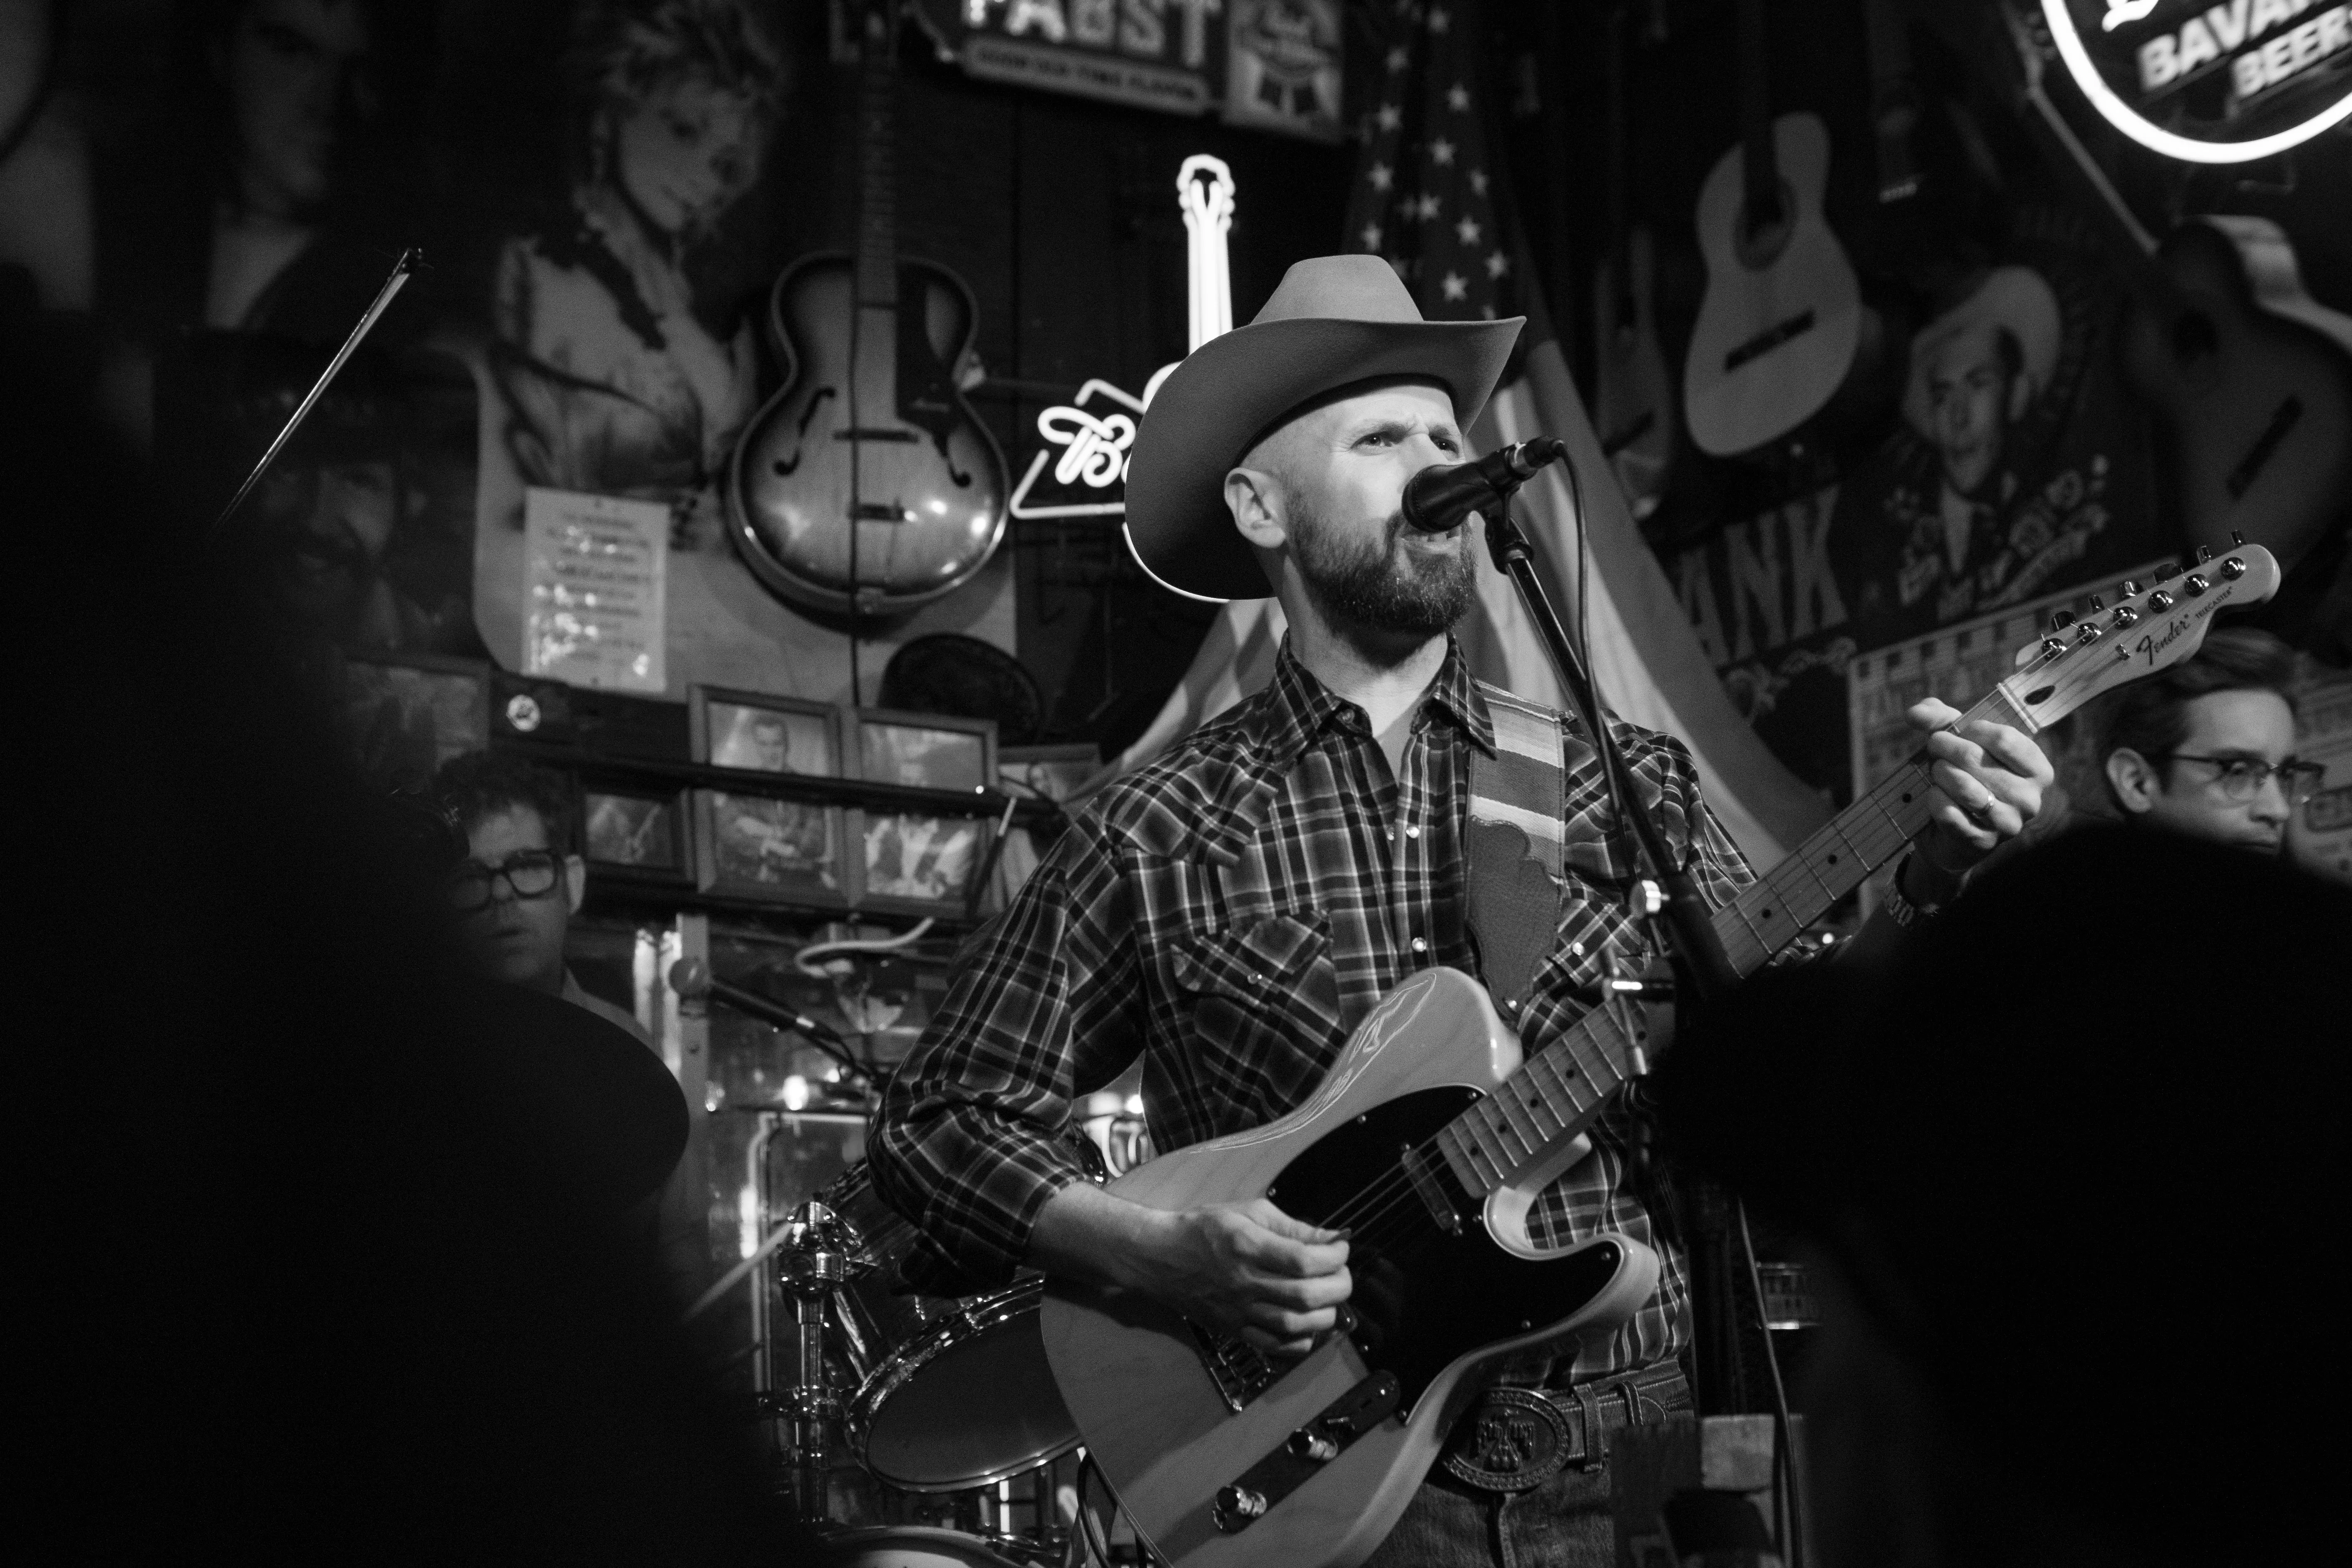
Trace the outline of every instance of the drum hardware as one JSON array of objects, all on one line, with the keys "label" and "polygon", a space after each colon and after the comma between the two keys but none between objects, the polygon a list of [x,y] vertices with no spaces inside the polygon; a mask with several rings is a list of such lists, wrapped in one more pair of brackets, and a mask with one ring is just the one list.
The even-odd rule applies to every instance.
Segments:
[{"label": "drum hardware", "polygon": [[777,1252],[779,1285],[792,1302],[796,1331],[795,1378],[783,1402],[789,1411],[796,1510],[804,1521],[814,1523],[826,1518],[829,1432],[841,1412],[828,1381],[825,1352],[825,1329],[828,1309],[835,1292],[874,1266],[856,1231],[823,1203],[813,1200],[798,1206],[782,1227],[784,1234]]}]

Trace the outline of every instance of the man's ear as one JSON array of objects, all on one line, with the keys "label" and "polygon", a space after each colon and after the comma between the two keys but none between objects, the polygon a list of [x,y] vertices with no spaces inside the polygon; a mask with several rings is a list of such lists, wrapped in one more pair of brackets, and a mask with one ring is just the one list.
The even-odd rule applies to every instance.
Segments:
[{"label": "man's ear", "polygon": [[1282,490],[1275,476],[1264,470],[1237,467],[1227,473],[1223,492],[1238,531],[1249,543],[1262,550],[1280,550],[1288,541]]},{"label": "man's ear", "polygon": [[2109,754],[2105,764],[2105,772],[2114,795],[2126,812],[2136,815],[2145,813],[2152,808],[2154,797],[2162,790],[2161,780],[2155,767],[2137,751],[2128,747],[2118,747]]},{"label": "man's ear", "polygon": [[577,913],[583,901],[586,878],[584,859],[576,853],[564,857],[564,879],[568,909],[572,913]]}]

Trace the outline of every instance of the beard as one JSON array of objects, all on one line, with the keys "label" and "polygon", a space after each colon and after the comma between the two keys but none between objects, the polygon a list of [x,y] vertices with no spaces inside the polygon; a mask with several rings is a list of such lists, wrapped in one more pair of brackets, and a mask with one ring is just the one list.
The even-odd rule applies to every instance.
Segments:
[{"label": "beard", "polygon": [[1425,639],[1446,633],[1467,613],[1475,595],[1474,561],[1468,549],[1444,557],[1423,556],[1402,548],[1406,526],[1400,511],[1387,519],[1380,540],[1360,543],[1341,537],[1303,495],[1294,489],[1287,497],[1295,556],[1307,591],[1325,616],[1339,627]]}]

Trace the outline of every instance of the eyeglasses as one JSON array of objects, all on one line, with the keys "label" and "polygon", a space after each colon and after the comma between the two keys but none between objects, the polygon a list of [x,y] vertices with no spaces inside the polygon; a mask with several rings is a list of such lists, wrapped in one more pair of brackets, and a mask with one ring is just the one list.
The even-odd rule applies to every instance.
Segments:
[{"label": "eyeglasses", "polygon": [[2251,757],[2215,756],[2174,752],[2165,754],[2173,760],[2196,762],[2218,768],[2216,782],[2225,798],[2237,804],[2253,800],[2266,780],[2275,773],[2284,795],[2290,805],[2301,805],[2316,792],[2326,774],[2325,765],[2290,757],[2273,764]]},{"label": "eyeglasses", "polygon": [[452,873],[445,886],[450,905],[458,912],[473,912],[487,907],[492,900],[495,880],[503,877],[517,900],[535,900],[551,894],[558,880],[561,863],[559,857],[548,850],[525,850],[515,853],[493,868],[469,862]]}]

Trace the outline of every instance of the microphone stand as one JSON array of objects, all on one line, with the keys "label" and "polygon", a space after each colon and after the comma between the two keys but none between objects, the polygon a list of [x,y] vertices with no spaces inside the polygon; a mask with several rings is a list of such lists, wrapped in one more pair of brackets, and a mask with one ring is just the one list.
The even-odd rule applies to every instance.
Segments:
[{"label": "microphone stand", "polygon": [[[1602,719],[1602,709],[1589,672],[1579,658],[1536,570],[1530,544],[1506,496],[1488,511],[1486,537],[1491,558],[1512,581],[1565,686],[1577,706],[1598,754],[1618,818],[1630,826],[1637,874],[1655,888],[1655,896],[1637,889],[1637,911],[1644,917],[1662,916],[1675,962],[1678,990],[1699,1005],[1726,993],[1738,981],[1713,930],[1710,911],[1685,865],[1672,858],[1664,837],[1632,790],[1628,765]],[[1584,526],[1584,508],[1574,463],[1563,463],[1579,528]]]},{"label": "microphone stand", "polygon": [[317,403],[400,292],[421,260],[421,251],[412,247],[402,251],[382,288],[341,346],[207,531],[207,542],[216,541],[226,524],[237,511]]},{"label": "microphone stand", "polygon": [[[1500,492],[1497,504],[1485,510],[1489,555],[1512,582],[1591,736],[1619,820],[1630,826],[1637,874],[1633,910],[1637,918],[1662,919],[1673,961],[1675,1003],[1681,1020],[1729,992],[1738,980],[1715,933],[1710,911],[1685,865],[1674,859],[1657,826],[1641,806],[1630,783],[1630,769],[1603,721],[1597,690],[1568,637],[1536,570],[1531,544],[1511,510],[1512,485]],[[1711,1183],[1696,1183],[1690,1194],[1692,1293],[1696,1331],[1692,1348],[1694,1379],[1701,1410],[1708,1415],[1751,1409],[1739,1316],[1734,1302],[1729,1201],[1725,1194]],[[1585,526],[1581,489],[1572,460],[1564,461],[1577,526]]]}]

